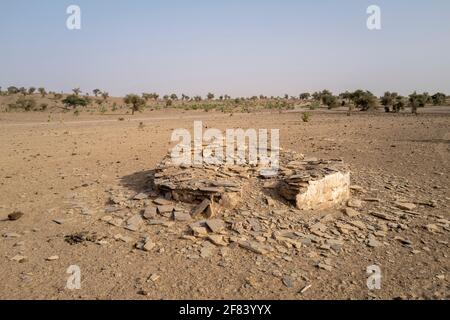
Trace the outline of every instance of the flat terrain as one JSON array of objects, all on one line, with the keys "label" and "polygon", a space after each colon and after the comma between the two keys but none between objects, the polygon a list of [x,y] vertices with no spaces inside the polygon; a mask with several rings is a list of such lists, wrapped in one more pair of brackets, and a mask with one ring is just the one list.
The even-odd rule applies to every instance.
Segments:
[{"label": "flat terrain", "polygon": [[[123,121],[118,120],[119,115],[56,114],[40,113],[0,113],[0,299],[300,299],[392,299],[449,298],[450,238],[450,112],[423,113],[419,115],[354,112],[350,117],[344,112],[313,112],[309,123],[304,123],[300,112],[225,113],[196,111],[160,110],[133,115],[122,115]],[[352,184],[360,186],[361,190],[352,196],[363,201],[357,219],[364,225],[356,231],[350,230],[339,250],[313,245],[269,255],[260,255],[231,244],[226,249],[213,247],[210,255],[199,254],[205,245],[203,240],[179,239],[186,225],[178,223],[168,226],[150,225],[139,231],[130,231],[103,221],[111,192],[133,197],[145,187],[146,173],[155,167],[169,149],[172,129],[180,128],[193,129],[193,120],[201,120],[208,128],[280,128],[280,147],[318,158],[342,158],[350,165]],[[305,228],[323,217],[325,213],[301,212],[284,206],[277,207],[290,215],[272,224],[277,228],[290,229]],[[398,221],[380,221],[369,212],[390,212],[394,201],[414,203],[415,208],[399,216]],[[366,287],[366,267],[377,264],[382,271],[381,289],[372,291]],[[99,243],[89,241],[70,245],[64,237],[82,231],[94,232],[104,240]],[[81,268],[81,290],[65,289],[70,264]],[[338,236],[335,225],[342,214],[341,207],[326,213],[332,217],[327,222],[327,234]],[[149,235],[157,246],[149,252],[132,248],[143,234]],[[17,209],[26,214],[18,220],[9,222],[6,216]],[[368,234],[377,231],[377,246],[367,245]],[[135,214],[143,204],[135,201],[125,208]],[[270,215],[270,208],[261,207],[261,216]],[[318,267],[318,262],[324,262],[331,268]],[[254,194],[251,199],[257,202],[262,195]]]}]

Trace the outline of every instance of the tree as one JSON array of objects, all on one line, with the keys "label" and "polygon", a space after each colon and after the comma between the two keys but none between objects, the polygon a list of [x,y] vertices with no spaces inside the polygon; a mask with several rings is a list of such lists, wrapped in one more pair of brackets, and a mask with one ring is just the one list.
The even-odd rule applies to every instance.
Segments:
[{"label": "tree", "polygon": [[40,93],[42,97],[45,97],[47,93],[45,89],[46,88],[41,87],[39,89],[38,87],[38,92]]},{"label": "tree", "polygon": [[388,91],[384,93],[380,100],[382,106],[383,105],[384,107],[386,112],[390,112],[390,107],[393,107],[396,101],[398,94],[394,92],[392,92],[392,93]]},{"label": "tree", "polygon": [[28,90],[28,94],[32,95],[36,90],[36,88],[34,87],[30,87]]},{"label": "tree", "polygon": [[78,96],[77,94],[71,94],[73,95],[68,95],[64,100],[63,98],[62,103],[67,107],[71,107],[75,108],[78,106],[87,106],[89,102],[86,98]]},{"label": "tree", "polygon": [[101,95],[104,101],[108,101],[107,100],[109,97],[109,93],[107,92],[102,92]]},{"label": "tree", "polygon": [[443,93],[438,92],[431,96],[431,97],[433,105],[437,106],[440,105],[444,105],[446,102],[446,95]]},{"label": "tree", "polygon": [[26,110],[24,111],[29,111],[36,108],[36,101],[32,98],[28,98],[20,96],[14,104],[9,104],[9,107],[12,108],[20,108]]},{"label": "tree", "polygon": [[79,88],[74,88],[73,90],[72,88],[73,93],[77,96],[81,93],[81,89]]},{"label": "tree", "polygon": [[178,96],[174,93],[170,95],[170,99],[173,100],[178,100]]},{"label": "tree", "polygon": [[207,95],[207,99],[210,100],[214,99],[215,95],[213,93],[209,92]]},{"label": "tree", "polygon": [[11,86],[7,88],[7,93],[10,94],[15,94],[19,93],[19,89],[18,88],[14,86]]},{"label": "tree", "polygon": [[137,95],[135,94],[129,94],[125,96],[124,101],[126,104],[131,106],[132,111],[132,115],[134,115],[135,111],[140,111],[145,105],[145,100]]},{"label": "tree", "polygon": [[310,97],[311,96],[310,93],[304,92],[306,93],[301,93],[299,96],[300,99],[303,100],[308,100]]},{"label": "tree", "polygon": [[321,98],[323,104],[328,106],[329,109],[334,108],[338,106],[338,102],[337,97],[331,94],[323,94]]},{"label": "tree", "polygon": [[27,96],[27,92],[28,92],[26,88],[24,87],[20,87],[19,90],[19,92],[25,96],[26,94]]},{"label": "tree", "polygon": [[428,94],[426,93],[421,94],[417,94],[415,90],[413,93],[409,95],[409,98],[408,103],[411,108],[411,112],[414,114],[417,114],[417,109],[421,107],[425,107],[426,104],[429,98]]},{"label": "tree", "polygon": [[399,111],[404,109],[406,105],[405,98],[399,95],[398,95],[395,100],[393,107],[393,111],[396,113],[400,112]]},{"label": "tree", "polygon": [[101,91],[100,89],[95,89],[94,88],[93,93],[96,98],[98,95],[99,93],[100,95]]},{"label": "tree", "polygon": [[377,99],[370,91],[356,90],[356,91],[352,93],[351,99],[355,105],[363,111],[365,111],[376,108],[377,106]]}]

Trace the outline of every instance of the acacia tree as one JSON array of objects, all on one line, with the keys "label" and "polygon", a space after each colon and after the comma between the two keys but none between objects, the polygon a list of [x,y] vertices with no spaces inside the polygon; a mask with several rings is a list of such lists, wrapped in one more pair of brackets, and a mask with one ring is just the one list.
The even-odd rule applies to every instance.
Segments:
[{"label": "acacia tree", "polygon": [[417,109],[425,106],[429,99],[429,95],[426,93],[421,94],[417,94],[415,90],[413,93],[409,95],[409,106],[411,107],[411,111],[413,114],[417,114]]},{"label": "acacia tree", "polygon": [[104,101],[108,101],[107,100],[109,97],[109,93],[107,92],[102,92],[101,95]]},{"label": "acacia tree", "polygon": [[400,112],[399,111],[404,109],[406,105],[405,98],[402,96],[398,95],[395,100],[393,107],[393,111],[396,113]]},{"label": "acacia tree", "polygon": [[446,95],[443,93],[438,92],[431,96],[431,97],[433,105],[437,106],[440,105],[444,105],[446,102]]},{"label": "acacia tree", "polygon": [[18,88],[14,86],[11,86],[7,88],[7,93],[10,94],[15,94],[19,93],[19,89]]},{"label": "acacia tree", "polygon": [[384,95],[380,98],[380,102],[384,107],[386,112],[390,112],[390,107],[393,107],[396,101],[396,99],[398,95],[396,92],[390,92],[388,91],[384,93]]},{"label": "acacia tree", "polygon": [[308,100],[310,97],[311,96],[310,93],[304,92],[306,93],[301,93],[299,96],[300,99],[303,100]]},{"label": "acacia tree", "polygon": [[45,89],[46,88],[41,87],[39,89],[38,87],[38,92],[40,93],[42,97],[45,97],[47,93]]},{"label": "acacia tree", "polygon": [[95,89],[94,88],[93,93],[96,98],[98,95],[99,93],[100,95],[101,91],[100,89]]},{"label": "acacia tree", "polygon": [[140,111],[145,105],[145,100],[137,95],[135,94],[129,94],[125,96],[124,101],[127,105],[131,106],[132,114],[133,116],[135,112],[136,111]]},{"label": "acacia tree", "polygon": [[378,100],[377,97],[373,95],[370,91],[357,90],[351,94],[351,99],[355,106],[359,108],[363,111],[365,111],[376,108]]},{"label": "acacia tree", "polygon": [[207,99],[210,100],[214,99],[215,95],[213,93],[209,92],[207,95]]},{"label": "acacia tree", "polygon": [[36,90],[36,88],[34,87],[30,87],[28,90],[28,94],[32,95]]},{"label": "acacia tree", "polygon": [[75,108],[78,106],[87,106],[89,101],[86,98],[78,96],[79,95],[73,94],[66,97],[66,98],[62,100],[62,103],[67,107],[71,107]]},{"label": "acacia tree", "polygon": [[73,93],[77,96],[81,93],[81,89],[79,88],[74,88],[73,90],[72,88]]}]

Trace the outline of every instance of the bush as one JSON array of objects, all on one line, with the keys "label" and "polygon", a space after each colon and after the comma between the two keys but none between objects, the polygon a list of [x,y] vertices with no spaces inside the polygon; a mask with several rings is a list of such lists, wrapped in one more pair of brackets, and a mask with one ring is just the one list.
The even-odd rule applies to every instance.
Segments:
[{"label": "bush", "polygon": [[36,108],[37,102],[32,98],[19,97],[16,102],[8,105],[9,108],[12,109],[22,109],[26,111],[30,111]]},{"label": "bush", "polygon": [[324,105],[328,106],[329,109],[334,108],[338,106],[338,101],[336,97],[330,94],[323,94],[321,98]]},{"label": "bush", "polygon": [[356,90],[356,91],[351,94],[351,99],[355,105],[355,106],[359,108],[363,111],[368,111],[366,110],[375,109],[377,106],[378,99],[369,91]]},{"label": "bush", "polygon": [[302,115],[302,121],[305,122],[309,122],[311,115],[309,112],[304,112]]},{"label": "bush", "polygon": [[140,111],[145,105],[145,100],[137,95],[135,94],[129,94],[125,96],[124,101],[126,104],[131,106],[132,114],[133,116],[135,112],[136,111]]},{"label": "bush", "polygon": [[87,99],[82,97],[75,94],[67,96],[64,100],[63,98],[62,102],[63,104],[67,106],[65,107],[72,107],[74,108],[78,106],[86,106],[88,105],[88,101]]},{"label": "bush", "polygon": [[446,95],[442,93],[438,92],[432,96],[431,97],[433,105],[437,106],[440,105],[445,105],[446,101]]}]

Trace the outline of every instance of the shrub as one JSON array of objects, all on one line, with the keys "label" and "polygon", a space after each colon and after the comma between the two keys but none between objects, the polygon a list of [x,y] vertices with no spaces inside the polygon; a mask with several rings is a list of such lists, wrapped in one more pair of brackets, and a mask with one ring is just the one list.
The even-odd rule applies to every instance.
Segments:
[{"label": "shrub", "polygon": [[351,94],[351,99],[355,105],[355,106],[359,108],[363,111],[365,111],[376,108],[377,106],[377,98],[369,91],[357,90]]},{"label": "shrub", "polygon": [[388,91],[389,92],[385,92],[383,96],[382,96],[380,100],[382,106],[383,105],[385,107],[385,111],[388,112],[390,112],[390,107],[393,107],[397,98],[398,94],[394,92],[392,93]]},{"label": "shrub", "polygon": [[311,115],[309,112],[304,112],[302,115],[302,121],[305,122],[309,122]]},{"label": "shrub", "polygon": [[330,94],[323,94],[321,98],[324,105],[328,106],[329,109],[334,108],[338,106],[338,101],[336,97]]},{"label": "shrub", "polygon": [[19,97],[16,102],[8,105],[10,109],[18,109],[18,108],[22,109],[26,111],[30,111],[36,108],[36,101],[32,98]]},{"label": "shrub", "polygon": [[38,87],[38,92],[40,93],[42,97],[45,97],[47,93],[45,89],[46,88],[41,87],[39,89]]},{"label": "shrub", "polygon": [[14,86],[11,86],[7,88],[7,93],[10,94],[15,94],[19,93],[19,89],[18,88]]},{"label": "shrub", "polygon": [[145,100],[135,94],[129,94],[125,96],[124,101],[126,104],[131,106],[132,114],[133,116],[135,112],[135,111],[139,111],[143,108],[145,104]]},{"label": "shrub", "polygon": [[299,98],[302,100],[308,100],[310,97],[310,93],[303,93],[299,95]]},{"label": "shrub", "polygon": [[440,105],[444,105],[446,102],[446,95],[442,93],[438,92],[432,96],[431,97],[433,105],[437,106]]},{"label": "shrub", "polygon": [[74,108],[78,106],[86,106],[88,105],[88,101],[86,98],[78,96],[78,95],[75,94],[67,96],[64,100],[63,98],[62,103],[67,107],[72,107]]}]

